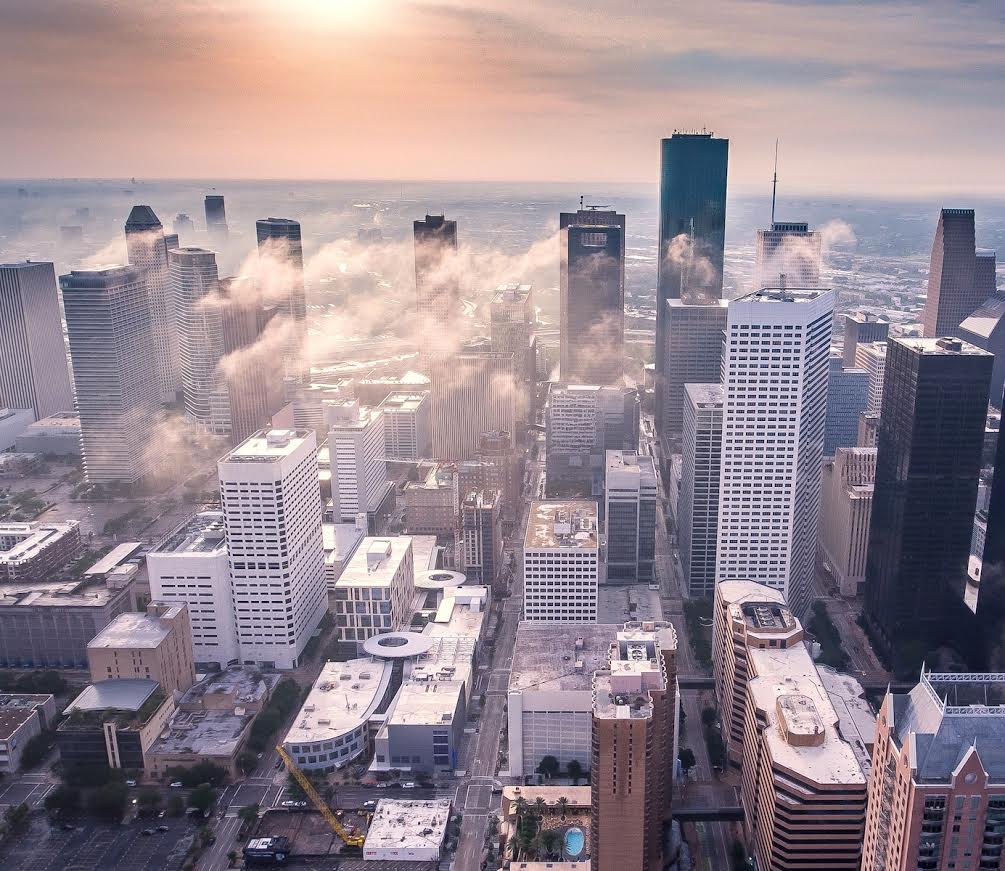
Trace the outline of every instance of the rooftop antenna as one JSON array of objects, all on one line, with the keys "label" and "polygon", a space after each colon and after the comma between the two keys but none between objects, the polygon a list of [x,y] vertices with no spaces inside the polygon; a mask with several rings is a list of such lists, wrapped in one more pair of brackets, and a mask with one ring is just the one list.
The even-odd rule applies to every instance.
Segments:
[{"label": "rooftop antenna", "polygon": [[774,167],[772,191],[771,214],[771,222],[773,227],[775,221],[775,208],[776,202],[777,180],[778,148],[778,139],[776,138],[775,148]]}]

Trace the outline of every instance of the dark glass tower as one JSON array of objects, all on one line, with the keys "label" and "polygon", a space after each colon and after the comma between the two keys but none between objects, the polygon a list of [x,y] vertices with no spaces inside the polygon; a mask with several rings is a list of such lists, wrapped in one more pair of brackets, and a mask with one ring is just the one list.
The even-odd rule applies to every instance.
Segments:
[{"label": "dark glass tower", "polygon": [[285,356],[285,372],[287,377],[297,383],[306,383],[309,379],[310,366],[306,356],[307,327],[306,322],[306,300],[301,225],[293,219],[271,217],[255,221],[259,258],[270,258],[276,268],[263,270],[258,281],[264,292],[266,304],[274,304],[282,314],[292,321],[294,328]]},{"label": "dark glass tower", "polygon": [[222,245],[226,243],[229,233],[226,215],[224,196],[220,195],[206,195],[204,202],[205,214],[208,234],[213,242],[218,245]]},{"label": "dark glass tower", "polygon": [[721,298],[724,250],[728,139],[714,138],[711,133],[675,133],[661,142],[659,253],[657,296],[656,365],[656,425],[663,430],[666,305],[667,299]]},{"label": "dark glass tower", "polygon": [[612,211],[581,209],[576,213],[560,213],[561,257],[560,280],[560,371],[563,382],[606,386],[620,383],[624,370],[624,306],[625,216]]},{"label": "dark glass tower", "polygon": [[457,308],[460,298],[460,287],[455,275],[437,274],[457,251],[457,221],[448,220],[442,215],[426,215],[424,220],[413,221],[416,292],[417,296],[417,310],[420,330],[449,329],[451,322],[460,317]]},{"label": "dark glass tower", "polygon": [[915,669],[935,648],[945,643],[966,648],[963,629],[966,607],[963,602],[984,438],[988,393],[993,357],[975,346],[952,339],[891,339],[888,344],[866,578],[865,614],[880,654],[899,671]]}]

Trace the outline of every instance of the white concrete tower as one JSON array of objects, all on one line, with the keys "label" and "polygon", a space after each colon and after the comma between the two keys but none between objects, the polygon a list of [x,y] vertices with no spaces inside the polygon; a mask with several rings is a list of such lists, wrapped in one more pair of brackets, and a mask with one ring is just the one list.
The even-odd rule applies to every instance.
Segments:
[{"label": "white concrete tower", "polygon": [[387,478],[383,415],[380,409],[361,407],[356,399],[343,401],[326,401],[322,403],[328,427],[328,444],[332,475],[332,493],[336,509],[342,522],[354,522],[357,513],[372,511],[377,508],[387,488]]}]

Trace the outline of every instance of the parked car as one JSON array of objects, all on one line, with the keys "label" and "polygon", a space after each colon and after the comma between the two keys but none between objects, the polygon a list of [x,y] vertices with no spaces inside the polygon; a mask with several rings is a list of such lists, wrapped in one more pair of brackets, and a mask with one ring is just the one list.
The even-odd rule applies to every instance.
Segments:
[{"label": "parked car", "polygon": [[418,785],[414,782],[406,782],[402,784],[402,789],[416,789]]},{"label": "parked car", "polygon": [[363,803],[362,808],[369,811],[376,809],[377,804],[377,800],[368,800]]},{"label": "parked car", "polygon": [[169,784],[170,788],[182,788],[184,784],[180,781],[174,781]]},{"label": "parked car", "polygon": [[161,824],[156,827],[157,831],[160,832],[168,832],[170,827],[164,824]]},{"label": "parked car", "polygon": [[138,782],[134,779],[127,779],[125,782],[127,787],[136,787],[137,783]]},{"label": "parked car", "polygon": [[149,836],[154,834],[154,829],[150,828],[146,828],[142,830],[141,829],[141,834],[145,836]]}]

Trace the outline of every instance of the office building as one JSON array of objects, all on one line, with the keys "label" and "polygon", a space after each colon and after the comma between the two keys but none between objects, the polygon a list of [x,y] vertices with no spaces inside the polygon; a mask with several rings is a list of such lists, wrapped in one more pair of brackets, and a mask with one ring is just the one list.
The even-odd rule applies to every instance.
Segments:
[{"label": "office building", "polygon": [[460,283],[452,262],[457,253],[457,221],[446,220],[444,215],[426,215],[424,220],[415,220],[413,226],[417,312],[421,331],[437,338],[455,331],[453,326],[460,317]]},{"label": "office building", "polygon": [[175,217],[172,225],[173,233],[176,238],[183,236],[191,237],[195,235],[195,225],[190,216],[184,213],[178,213]]},{"label": "office building", "polygon": [[188,520],[162,543],[146,554],[146,562],[152,599],[170,604],[186,603],[190,620],[194,660],[200,670],[229,667],[241,661],[236,630],[234,602],[231,589],[223,512],[218,511],[203,511]]},{"label": "office building", "polygon": [[213,434],[228,435],[230,430],[230,415],[228,389],[219,369],[219,363],[223,356],[222,310],[216,256],[213,252],[200,248],[173,249],[168,254],[177,322],[180,369],[186,415],[192,421]]},{"label": "office building", "polygon": [[138,447],[148,444],[158,421],[160,396],[153,364],[151,318],[145,282],[136,268],[123,266],[73,272],[60,277],[81,430],[82,449],[86,479],[92,484],[117,482],[133,484],[153,475],[160,459]]},{"label": "office building", "polygon": [[854,446],[857,441],[859,415],[868,409],[871,375],[867,370],[856,368],[845,368],[841,355],[833,354],[829,360],[826,415],[823,450],[824,456],[832,456],[837,448]]},{"label": "office building", "polygon": [[803,613],[809,605],[813,582],[820,494],[820,473],[827,400],[828,359],[834,298],[832,292],[819,289],[782,289],[762,289],[730,303],[725,354],[722,452],[716,581],[750,578],[781,590],[795,613]]},{"label": "office building", "polygon": [[1001,670],[1005,665],[1005,648],[1002,643],[1005,638],[1005,439],[999,436],[996,445],[993,478],[990,488],[980,487],[984,492],[978,499],[978,518],[982,509],[986,515],[985,538],[980,567],[980,585],[976,610],[980,642],[974,664],[982,670]]},{"label": "office building", "polygon": [[676,738],[679,701],[676,684],[676,632],[669,622],[626,623],[610,649],[609,662],[594,674],[593,691],[591,782],[592,795],[591,834],[591,861],[594,871],[645,871],[663,866],[663,822],[670,809],[673,770],[677,754]]},{"label": "office building", "polygon": [[596,621],[601,568],[597,503],[590,501],[570,501],[550,500],[531,503],[524,545],[524,617],[532,622],[577,623]]},{"label": "office building", "polygon": [[1001,694],[1001,674],[922,673],[919,683],[907,693],[887,693],[879,712],[868,797],[861,871],[914,871],[919,868],[994,869],[1002,867],[1005,804],[1002,785],[1005,780],[1005,766],[998,750],[1005,740],[1005,701]]},{"label": "office building", "polygon": [[364,378],[347,379],[353,395],[366,405],[377,406],[393,393],[400,393],[411,394],[429,391],[430,383],[429,378],[424,374],[410,370],[400,375],[380,374],[374,372]]},{"label": "office building", "polygon": [[0,583],[22,583],[45,580],[77,555],[82,547],[78,521],[28,523],[0,522]]},{"label": "office building", "polygon": [[513,355],[473,350],[464,350],[452,355],[439,355],[429,360],[433,454],[439,460],[456,461],[474,458],[482,433],[495,430],[515,431],[515,391]]},{"label": "office building", "polygon": [[43,729],[52,727],[57,721],[55,698],[48,694],[17,694],[5,693],[0,695],[0,773],[10,775],[18,773],[21,768],[22,757],[31,740],[42,733]]},{"label": "office building", "polygon": [[852,597],[859,593],[865,578],[876,466],[876,448],[840,447],[829,457],[824,460],[822,486],[820,525],[820,552],[842,595]]},{"label": "office building", "polygon": [[990,403],[1001,408],[1003,391],[1005,387],[1005,298],[996,297],[988,299],[962,322],[956,333],[959,338],[995,355],[991,381],[990,396]]},{"label": "office building", "polygon": [[353,522],[357,514],[376,510],[387,489],[387,475],[385,455],[384,420],[380,409],[361,407],[357,400],[347,400],[339,402],[326,401],[324,405],[328,432],[328,447],[332,473],[332,496],[340,522]]},{"label": "office building", "polygon": [[323,544],[325,556],[325,577],[330,598],[334,595],[335,585],[359,545],[368,532],[368,525],[366,515],[360,514],[353,523],[322,523]]},{"label": "office building", "polygon": [[536,345],[533,334],[533,329],[536,319],[531,285],[505,284],[498,287],[493,296],[490,308],[491,347],[493,352],[514,355],[514,377],[519,387],[516,414],[518,420],[524,425],[530,420],[529,415],[534,404],[536,389]]},{"label": "office building", "polygon": [[225,246],[228,240],[229,232],[226,214],[224,195],[206,195],[204,202],[205,215],[208,235],[213,244],[217,246]]},{"label": "office building", "polygon": [[653,457],[635,452],[606,451],[605,500],[605,523],[607,550],[607,578],[609,583],[651,583],[654,578],[655,545],[658,486]]},{"label": "office building", "polygon": [[656,423],[660,427],[664,418],[666,342],[667,299],[693,300],[703,298],[717,299],[722,296],[728,139],[715,138],[709,133],[675,133],[661,142],[660,199],[656,342]]},{"label": "office building", "polygon": [[665,392],[664,403],[663,430],[669,435],[682,433],[685,399],[685,385],[691,383],[712,383],[720,380],[722,371],[723,337],[727,320],[728,303],[724,300],[704,299],[694,302],[672,299],[667,302],[665,322],[666,356],[663,367]]},{"label": "office building", "polygon": [[880,417],[878,412],[862,412],[859,417],[858,434],[856,444],[857,447],[876,448],[878,443],[878,432],[880,421]]},{"label": "office building", "polygon": [[404,515],[406,532],[411,535],[433,535],[445,539],[455,535],[458,522],[459,494],[456,467],[452,465],[437,465],[430,468],[422,480],[406,484],[404,492]]},{"label": "office building", "polygon": [[388,461],[413,461],[432,457],[432,442],[430,408],[431,403],[430,394],[427,390],[411,392],[394,392],[385,397],[378,406],[383,418],[385,455]]},{"label": "office building", "polygon": [[857,312],[844,315],[843,359],[845,367],[854,367],[859,366],[856,355],[858,346],[863,343],[886,343],[889,332],[889,322],[885,319],[866,312]]},{"label": "office building", "polygon": [[72,411],[74,404],[66,353],[53,263],[25,261],[0,265],[0,407],[31,410],[36,421],[60,412]]},{"label": "office building", "polygon": [[521,503],[524,471],[525,453],[514,445],[513,434],[503,429],[481,433],[474,463],[467,461],[457,464],[460,492],[466,492],[470,489],[493,489],[499,492],[505,519],[515,520]]},{"label": "office building", "polygon": [[461,529],[461,567],[470,582],[491,587],[495,586],[503,565],[503,546],[501,496],[497,490],[473,490],[465,495],[460,505]]},{"label": "office building", "polygon": [[571,383],[613,385],[620,383],[624,373],[624,307],[625,215],[593,208],[560,214],[560,368],[562,381]]},{"label": "office building", "polygon": [[267,302],[277,307],[279,313],[291,322],[291,337],[285,356],[286,374],[298,383],[307,382],[309,374],[309,361],[305,359],[307,332],[303,249],[300,223],[292,219],[271,217],[256,221],[256,234],[260,261],[269,260],[268,265],[260,269],[260,277]]},{"label": "office building", "polygon": [[16,437],[16,451],[20,453],[46,454],[64,457],[81,457],[81,432],[79,415],[74,411],[59,412],[36,421],[23,429]]},{"label": "office building", "polygon": [[411,616],[411,607],[414,596],[415,565],[411,538],[407,536],[377,538],[363,538],[335,586],[335,618],[342,640],[361,642],[373,636],[399,629],[406,626]]},{"label": "office building", "polygon": [[546,428],[547,485],[549,495],[578,494],[592,496],[601,494],[607,450],[638,451],[640,405],[637,391],[627,388],[555,383],[550,387],[545,414]]},{"label": "office building", "polygon": [[865,411],[869,413],[879,414],[882,403],[885,370],[888,346],[887,341],[877,341],[858,344],[854,365],[856,369],[865,370],[868,374],[868,393]]},{"label": "office building", "polygon": [[88,665],[92,682],[139,678],[156,681],[166,693],[182,693],[195,683],[195,671],[193,658],[193,639],[188,609],[185,603],[150,602],[144,613],[121,614],[99,632],[87,645]]},{"label": "office building", "polygon": [[994,273],[986,268],[986,256],[979,271],[975,239],[975,218],[973,209],[941,209],[931,254],[927,295],[923,316],[924,336],[929,338],[956,335],[959,325],[989,298],[995,295]]},{"label": "office building", "polygon": [[179,362],[177,324],[175,316],[174,294],[168,263],[168,247],[162,224],[150,206],[137,204],[130,212],[125,225],[126,246],[129,264],[139,270],[146,282],[151,313],[151,329],[153,337],[153,362],[162,401],[173,402],[181,385]]},{"label": "office building", "polygon": [[451,799],[427,799],[416,801],[381,799],[377,804],[369,823],[363,850],[363,860],[436,863],[440,861],[451,813]]},{"label": "office building", "polygon": [[865,614],[878,653],[898,668],[918,667],[928,652],[943,643],[962,643],[969,632],[962,627],[960,611],[966,584],[970,541],[981,465],[992,355],[957,339],[902,339],[889,340],[866,576]]},{"label": "office building", "polygon": [[324,553],[321,533],[322,509],[317,479],[316,438],[312,431],[263,430],[221,458],[218,467],[238,639],[243,662],[285,669],[296,668],[304,648],[327,610],[327,591],[324,573]]},{"label": "office building", "polygon": [[714,593],[715,582],[722,441],[723,387],[716,384],[685,384],[683,449],[677,514],[677,537],[681,565],[689,597],[711,599]]},{"label": "office building", "polygon": [[772,222],[771,229],[756,231],[754,279],[753,291],[768,287],[777,287],[782,281],[792,287],[811,288],[820,286],[820,274],[822,262],[821,244],[822,240],[818,232],[809,230],[808,224],[803,222]]}]

